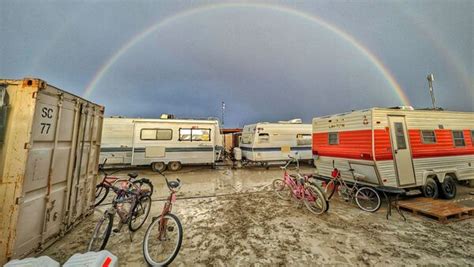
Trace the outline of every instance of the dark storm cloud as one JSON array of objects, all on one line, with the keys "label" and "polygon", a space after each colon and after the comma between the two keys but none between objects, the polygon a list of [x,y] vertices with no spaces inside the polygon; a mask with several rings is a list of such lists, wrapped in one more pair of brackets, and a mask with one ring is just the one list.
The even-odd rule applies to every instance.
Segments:
[{"label": "dark storm cloud", "polygon": [[[391,106],[402,104],[381,72],[356,48],[336,34],[318,24],[290,14],[255,8],[227,8],[208,12],[202,12],[176,20],[148,36],[127,51],[104,75],[89,98],[106,106],[107,114],[146,117],[155,117],[163,113],[173,113],[182,117],[219,117],[221,100],[226,101],[226,126],[235,126],[260,120],[270,121],[300,117],[307,121],[315,116],[374,106]],[[439,105],[449,109],[472,111],[474,107],[473,82],[473,3],[469,1],[441,2],[374,2],[341,3],[308,1],[293,5],[289,2],[271,2],[270,5],[284,5],[319,17],[351,34],[382,60],[403,88],[413,104],[418,107],[427,107],[430,103],[425,77],[430,71],[436,74],[435,88]],[[0,13],[1,52],[0,77],[19,78],[28,75],[37,76],[77,94],[82,94],[101,66],[132,38],[154,23],[181,12],[199,6],[210,5],[210,2],[187,2],[109,1],[101,2],[3,1]]]}]

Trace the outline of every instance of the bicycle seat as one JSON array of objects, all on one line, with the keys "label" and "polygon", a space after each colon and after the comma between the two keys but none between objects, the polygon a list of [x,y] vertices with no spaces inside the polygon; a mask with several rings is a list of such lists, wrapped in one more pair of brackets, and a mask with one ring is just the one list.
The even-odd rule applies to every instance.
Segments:
[{"label": "bicycle seat", "polygon": [[128,173],[128,175],[130,178],[134,178],[138,177],[138,173],[134,172],[130,172],[132,173]]},{"label": "bicycle seat", "polygon": [[169,187],[174,189],[175,188],[179,187],[180,183],[177,181],[171,181],[167,183],[169,184],[168,185]]}]

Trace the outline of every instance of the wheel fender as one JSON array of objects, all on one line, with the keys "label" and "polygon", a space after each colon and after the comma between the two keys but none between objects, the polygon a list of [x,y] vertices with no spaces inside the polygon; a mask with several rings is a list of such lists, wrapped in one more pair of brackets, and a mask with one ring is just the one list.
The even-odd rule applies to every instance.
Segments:
[{"label": "wheel fender", "polygon": [[423,172],[423,185],[425,185],[428,178],[428,177],[435,176],[438,180],[439,183],[443,183],[445,178],[447,174],[454,174],[455,177],[458,177],[457,173],[457,169],[451,168],[449,169],[440,169],[428,170]]}]

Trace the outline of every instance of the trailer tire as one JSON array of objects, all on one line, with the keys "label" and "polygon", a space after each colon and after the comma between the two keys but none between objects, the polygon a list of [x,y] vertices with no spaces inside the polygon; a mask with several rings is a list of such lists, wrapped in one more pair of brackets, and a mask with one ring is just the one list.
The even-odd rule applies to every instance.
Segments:
[{"label": "trailer tire", "polygon": [[173,161],[168,163],[168,169],[172,171],[179,171],[182,167],[182,166],[181,162],[177,161]]},{"label": "trailer tire", "polygon": [[166,165],[164,162],[153,162],[151,165],[153,171],[157,172],[161,172],[165,171],[167,166]]},{"label": "trailer tire", "polygon": [[436,181],[432,178],[427,178],[426,182],[422,189],[423,193],[425,197],[430,198],[436,199],[438,197],[439,193],[438,185]]},{"label": "trailer tire", "polygon": [[443,198],[448,199],[453,199],[456,195],[457,190],[456,189],[456,184],[453,177],[449,174],[445,176],[444,180],[440,185],[440,187]]}]

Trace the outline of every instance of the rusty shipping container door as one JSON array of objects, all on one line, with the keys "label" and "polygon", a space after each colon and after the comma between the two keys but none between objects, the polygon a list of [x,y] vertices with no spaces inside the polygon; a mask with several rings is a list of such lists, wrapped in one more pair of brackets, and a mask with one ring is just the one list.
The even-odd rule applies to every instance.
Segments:
[{"label": "rusty shipping container door", "polygon": [[[9,96],[5,137],[1,146],[0,163],[0,199],[4,202],[1,219],[0,264],[11,258],[20,258],[32,252],[45,247],[71,228],[92,211],[97,173],[103,115],[104,108],[47,84],[43,81],[36,79],[26,79],[24,80],[0,80]],[[7,192],[8,188],[13,189],[14,192]]]}]

